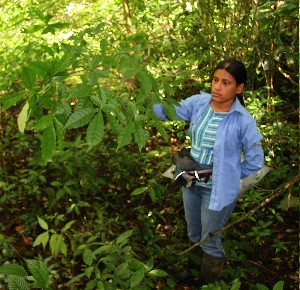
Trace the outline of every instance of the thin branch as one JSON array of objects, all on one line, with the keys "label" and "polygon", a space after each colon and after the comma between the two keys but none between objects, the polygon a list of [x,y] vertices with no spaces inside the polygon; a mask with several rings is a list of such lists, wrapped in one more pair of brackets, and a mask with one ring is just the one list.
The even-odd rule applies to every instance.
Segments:
[{"label": "thin branch", "polygon": [[268,197],[260,204],[251,210],[246,214],[239,219],[236,220],[230,223],[226,226],[215,232],[210,234],[210,236],[203,240],[197,243],[185,250],[177,254],[177,255],[181,255],[185,254],[189,252],[193,249],[205,243],[217,235],[231,228],[235,225],[241,222],[253,214],[260,209],[264,207],[279,196],[289,188],[297,181],[298,181],[300,176],[296,174],[296,176],[292,178],[289,182],[287,182],[285,186],[276,190],[272,195]]},{"label": "thin branch", "polygon": [[290,82],[295,86],[299,86],[297,82],[294,81],[290,75],[283,71],[281,67],[278,67],[279,72],[285,77],[288,79],[289,79]]}]

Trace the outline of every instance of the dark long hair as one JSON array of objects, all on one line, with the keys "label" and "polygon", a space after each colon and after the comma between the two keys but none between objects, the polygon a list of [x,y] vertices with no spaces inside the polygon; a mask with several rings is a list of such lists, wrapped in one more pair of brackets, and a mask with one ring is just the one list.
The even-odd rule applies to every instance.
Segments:
[{"label": "dark long hair", "polygon": [[[233,76],[238,86],[239,85],[243,83],[246,85],[247,77],[247,72],[245,67],[243,63],[239,61],[235,60],[226,60],[219,63],[214,70],[214,72],[219,69],[224,69]],[[242,105],[245,106],[244,100],[242,95],[241,94],[237,94],[237,97]]]}]

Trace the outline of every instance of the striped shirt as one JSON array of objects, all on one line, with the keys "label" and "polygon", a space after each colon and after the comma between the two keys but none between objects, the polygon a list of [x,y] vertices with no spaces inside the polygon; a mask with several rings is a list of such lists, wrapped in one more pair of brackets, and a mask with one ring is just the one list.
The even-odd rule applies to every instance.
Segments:
[{"label": "striped shirt", "polygon": [[212,165],[213,159],[213,149],[216,137],[217,130],[220,123],[223,119],[228,113],[226,112],[215,112],[209,105],[203,115],[195,125],[193,126],[191,139],[192,143],[191,154],[194,159],[200,164]]}]

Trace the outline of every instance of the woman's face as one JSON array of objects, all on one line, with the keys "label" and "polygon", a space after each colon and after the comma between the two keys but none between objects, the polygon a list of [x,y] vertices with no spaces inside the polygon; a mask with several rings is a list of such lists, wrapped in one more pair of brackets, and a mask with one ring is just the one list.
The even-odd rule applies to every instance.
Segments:
[{"label": "woman's face", "polygon": [[214,74],[212,82],[212,89],[211,87],[212,98],[213,102],[218,105],[222,105],[224,107],[229,106],[229,109],[230,108],[237,94],[239,94],[243,91],[244,87],[244,83],[237,85],[237,84],[233,76],[224,69],[217,69]]}]

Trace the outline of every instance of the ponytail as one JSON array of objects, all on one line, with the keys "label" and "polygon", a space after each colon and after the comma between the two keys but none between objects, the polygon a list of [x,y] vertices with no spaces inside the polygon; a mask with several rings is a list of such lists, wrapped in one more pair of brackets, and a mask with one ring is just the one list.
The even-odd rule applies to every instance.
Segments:
[{"label": "ponytail", "polygon": [[241,94],[237,94],[237,96],[236,96],[240,102],[243,107],[245,107],[244,99],[242,95]]}]

